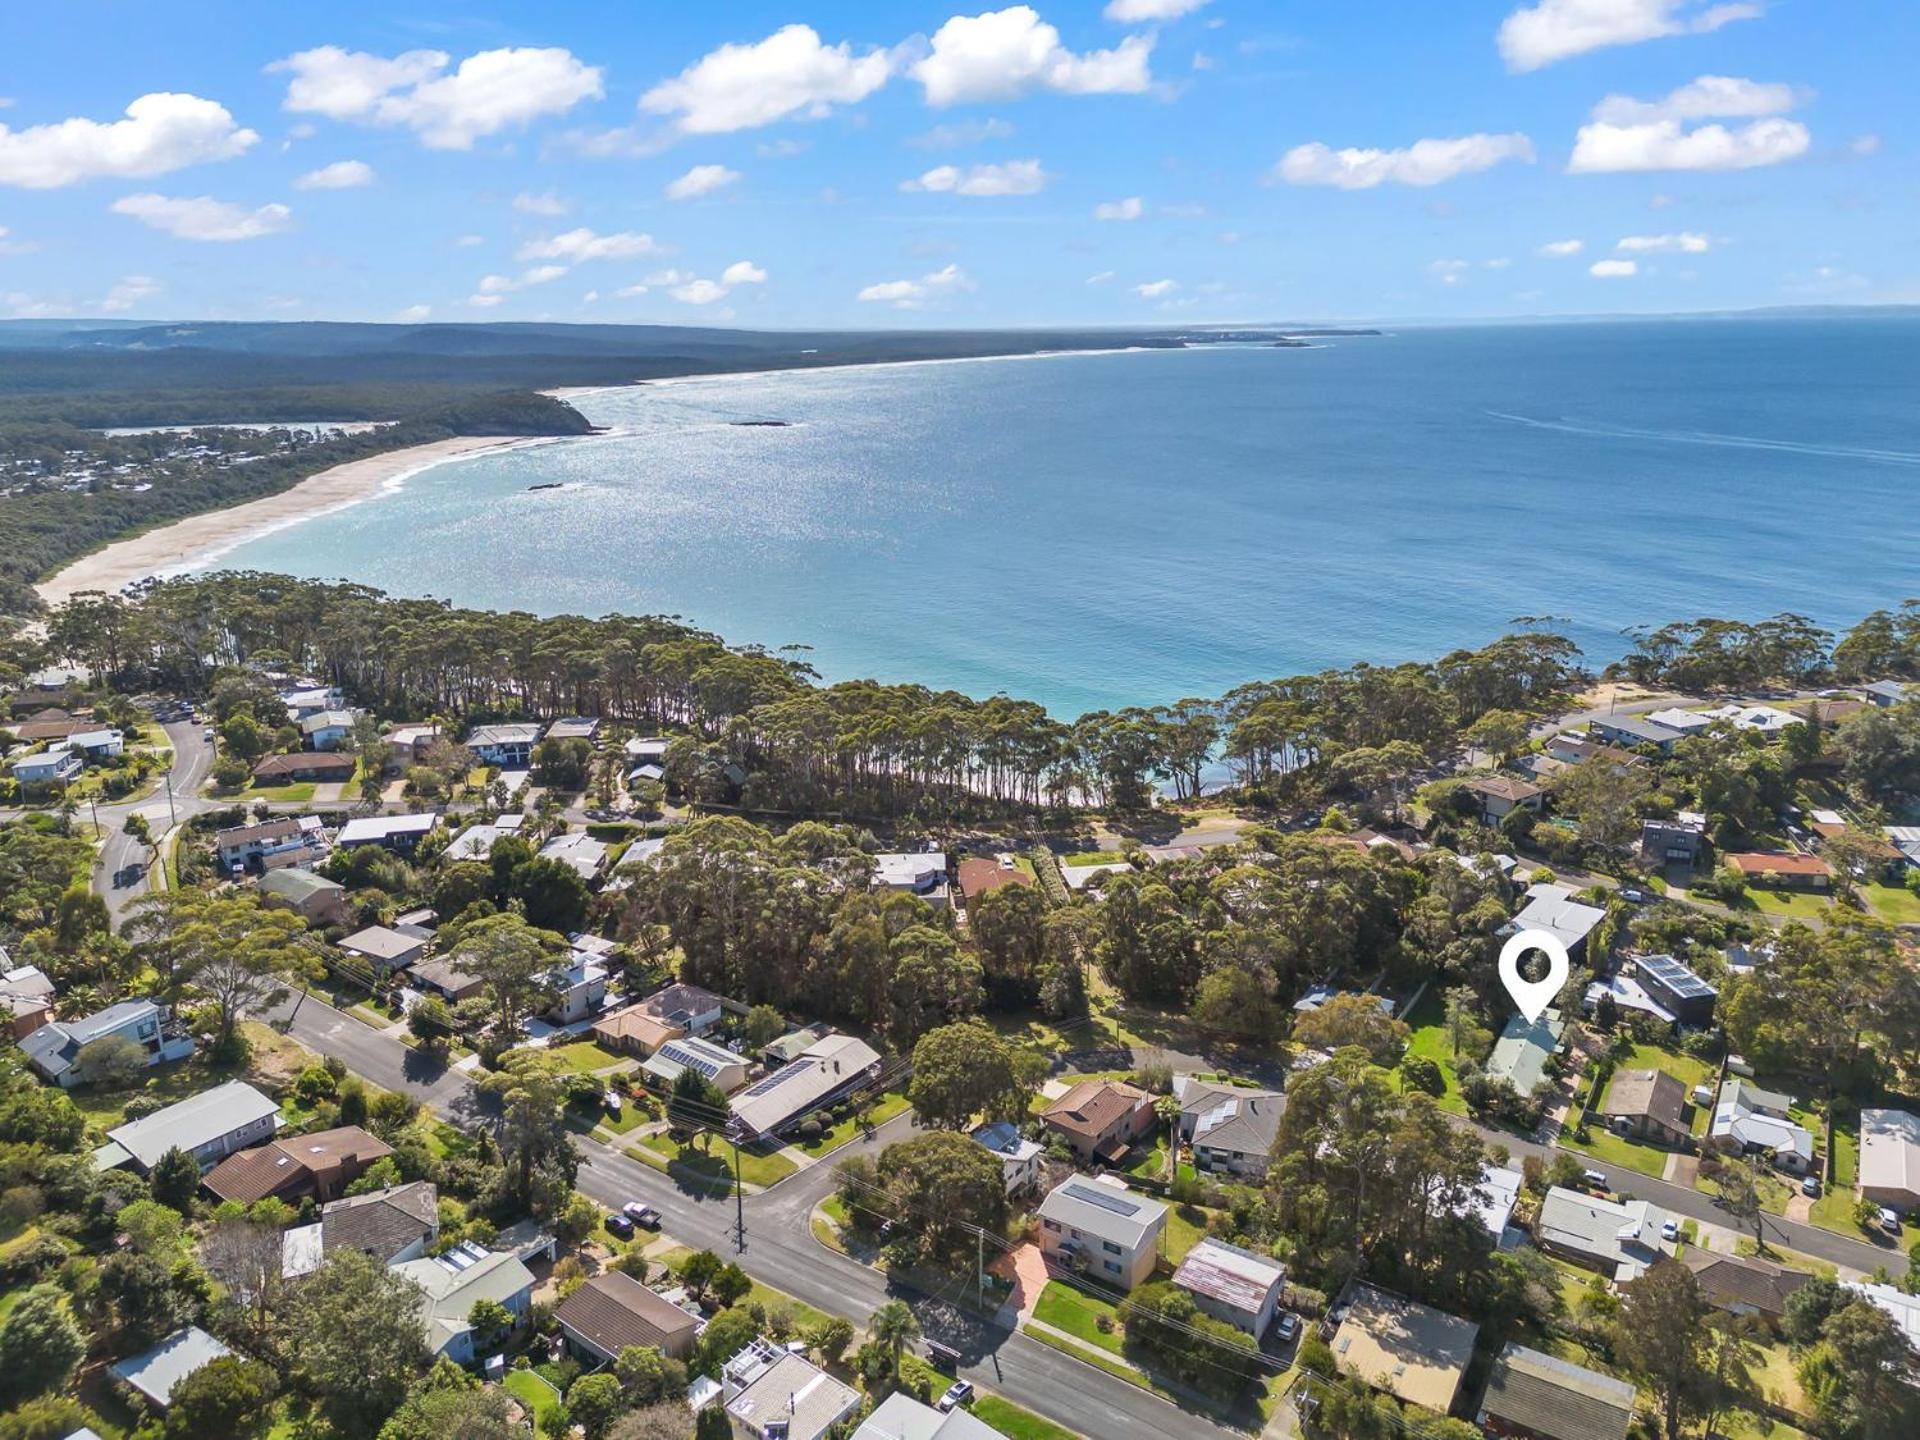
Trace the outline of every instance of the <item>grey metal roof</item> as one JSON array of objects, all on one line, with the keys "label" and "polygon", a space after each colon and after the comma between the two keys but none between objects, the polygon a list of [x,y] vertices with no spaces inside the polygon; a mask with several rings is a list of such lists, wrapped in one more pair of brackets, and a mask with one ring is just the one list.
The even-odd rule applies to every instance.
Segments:
[{"label": "grey metal roof", "polygon": [[1632,1384],[1516,1344],[1507,1345],[1495,1363],[1481,1407],[1483,1414],[1504,1420],[1546,1440],[1624,1440],[1632,1419],[1636,1389]]},{"label": "grey metal roof", "polygon": [[169,1149],[180,1148],[190,1152],[260,1120],[279,1113],[277,1104],[250,1084],[234,1080],[202,1092],[145,1117],[108,1130],[109,1138],[150,1169]]},{"label": "grey metal roof", "polygon": [[184,1379],[213,1361],[233,1353],[222,1342],[198,1327],[188,1327],[170,1336],[158,1346],[141,1354],[115,1363],[109,1367],[110,1373],[140,1392],[159,1408],[165,1409],[175,1387]]}]

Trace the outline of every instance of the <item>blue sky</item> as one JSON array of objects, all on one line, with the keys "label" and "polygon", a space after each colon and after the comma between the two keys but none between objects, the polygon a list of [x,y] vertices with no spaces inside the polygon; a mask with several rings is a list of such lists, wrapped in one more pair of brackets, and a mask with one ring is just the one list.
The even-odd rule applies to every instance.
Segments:
[{"label": "blue sky", "polygon": [[532,319],[843,326],[1085,324],[1675,311],[1781,304],[1920,302],[1913,84],[1920,7],[1904,0],[1085,0],[986,10],[946,3],[665,4],[658,0],[290,5],[65,0],[10,8],[0,30],[0,314],[153,318]]}]

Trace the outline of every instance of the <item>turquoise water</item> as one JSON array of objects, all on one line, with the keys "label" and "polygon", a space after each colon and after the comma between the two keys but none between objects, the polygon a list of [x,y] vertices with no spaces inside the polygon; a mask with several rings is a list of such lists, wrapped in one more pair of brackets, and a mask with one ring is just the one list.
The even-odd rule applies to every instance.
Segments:
[{"label": "turquoise water", "polygon": [[867,676],[1040,699],[1058,713],[1219,693],[1237,683],[1352,662],[1426,658],[1493,638],[1517,615],[1556,616],[1596,662],[1619,654],[1623,628],[1711,614],[1757,618],[1790,607],[1834,626],[1920,591],[1915,496],[1920,474],[1920,320],[1662,322],[1417,330],[1296,350],[1245,348],[1039,358],[722,378],[599,392],[576,403],[614,433],[448,464],[417,475],[396,492],[245,543],[220,564],[362,581],[396,592],[543,613],[672,613],[738,642],[805,645],[827,679]]}]

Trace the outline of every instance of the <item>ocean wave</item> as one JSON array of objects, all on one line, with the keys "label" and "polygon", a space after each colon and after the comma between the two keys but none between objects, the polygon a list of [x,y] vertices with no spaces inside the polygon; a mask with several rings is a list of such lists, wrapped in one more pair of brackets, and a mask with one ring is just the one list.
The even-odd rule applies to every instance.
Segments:
[{"label": "ocean wave", "polygon": [[1531,428],[1591,437],[1760,450],[1822,458],[1850,459],[1906,466],[1920,465],[1920,453],[1882,448],[1795,441],[1701,431],[1669,431],[1610,425],[1602,423],[1549,420],[1490,410],[1482,412],[1491,418]]}]

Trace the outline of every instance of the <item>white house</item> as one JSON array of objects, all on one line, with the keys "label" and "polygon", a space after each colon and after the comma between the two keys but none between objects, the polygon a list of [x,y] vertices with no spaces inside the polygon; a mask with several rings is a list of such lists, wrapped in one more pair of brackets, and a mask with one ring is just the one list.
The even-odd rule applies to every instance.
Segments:
[{"label": "white house", "polygon": [[400,854],[410,854],[437,823],[437,817],[430,813],[413,813],[389,816],[377,815],[351,819],[337,832],[335,843],[342,848],[354,848],[361,845],[377,845]]},{"label": "white house", "polygon": [[342,709],[345,705],[344,692],[337,687],[303,687],[281,692],[280,698],[287,708],[289,720],[298,723],[311,715],[325,711]]},{"label": "white house", "polygon": [[829,1430],[858,1411],[863,1402],[860,1393],[825,1373],[802,1356],[758,1338],[723,1366],[721,1401],[736,1440],[820,1440]]},{"label": "white house", "polygon": [[1766,1155],[1775,1165],[1797,1174],[1804,1174],[1814,1165],[1814,1140],[1808,1129],[1789,1118],[1792,1097],[1764,1090],[1743,1078],[1729,1078],[1723,1085],[1710,1129],[1713,1138],[1737,1144],[1743,1153]]},{"label": "white house", "polygon": [[1049,1264],[1077,1273],[1084,1273],[1104,1284],[1130,1290],[1152,1276],[1168,1212],[1165,1204],[1130,1190],[1115,1177],[1104,1175],[1097,1178],[1072,1177],[1050,1192],[1039,1208],[1042,1250]]},{"label": "white house", "polygon": [[1012,1124],[1003,1121],[983,1124],[971,1131],[972,1138],[1000,1160],[1007,1193],[1011,1195],[1025,1193],[1039,1184],[1044,1148],[1037,1142],[1023,1137]]},{"label": "white house", "polygon": [[77,1063],[81,1050],[90,1044],[113,1037],[122,1038],[141,1048],[148,1067],[185,1058],[196,1048],[192,1036],[173,1024],[168,1010],[147,999],[121,1001],[82,1019],[47,1022],[18,1042],[31,1067],[45,1079],[67,1089],[86,1080]]},{"label": "white house", "polygon": [[1553,933],[1567,947],[1571,959],[1577,963],[1583,958],[1588,935],[1606,917],[1603,909],[1575,901],[1572,888],[1552,883],[1536,883],[1525,891],[1527,903],[1499,933],[1503,937],[1529,929],[1539,929]]},{"label": "white house", "polygon": [[426,1327],[428,1348],[436,1355],[444,1355],[458,1364],[469,1364],[482,1357],[475,1352],[475,1337],[469,1317],[475,1303],[483,1299],[498,1302],[510,1313],[516,1328],[527,1319],[535,1278],[516,1254],[489,1251],[467,1240],[438,1256],[409,1260],[389,1267],[390,1271],[421,1286],[419,1313]]},{"label": "white house", "polygon": [[540,737],[542,727],[536,723],[511,723],[480,726],[469,732],[464,743],[484,764],[504,768],[526,768],[530,763],[531,752]]},{"label": "white house", "polygon": [[89,760],[96,761],[121,757],[124,752],[124,740],[120,732],[109,727],[90,731],[78,732],[67,737],[65,744]]},{"label": "white house", "polygon": [[547,983],[553,992],[553,999],[546,1012],[548,1018],[556,1024],[569,1025],[585,1019],[595,1013],[605,998],[608,981],[608,968],[592,954],[575,951],[566,964],[549,973]]},{"label": "white house", "polygon": [[949,902],[948,857],[941,851],[884,853],[874,856],[874,886],[898,893],[910,893],[939,906]]},{"label": "white house", "polygon": [[556,836],[545,843],[538,852],[540,858],[557,861],[565,865],[590,884],[599,878],[606,865],[609,849],[606,844],[581,831]]},{"label": "white house", "polygon": [[1273,1316],[1285,1281],[1285,1267],[1275,1260],[1210,1237],[1197,1242],[1175,1273],[1173,1283],[1191,1294],[1198,1308],[1209,1315],[1246,1331],[1257,1339],[1263,1336]]}]

